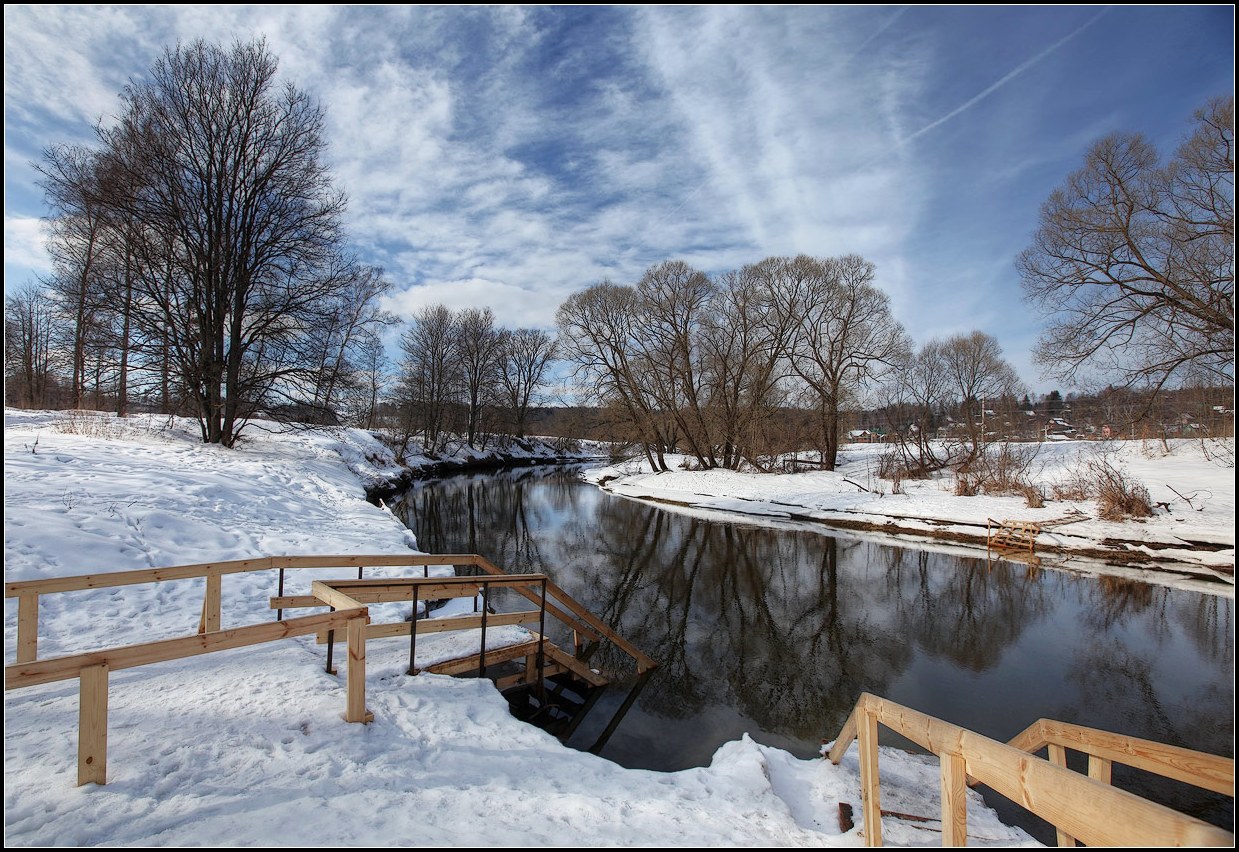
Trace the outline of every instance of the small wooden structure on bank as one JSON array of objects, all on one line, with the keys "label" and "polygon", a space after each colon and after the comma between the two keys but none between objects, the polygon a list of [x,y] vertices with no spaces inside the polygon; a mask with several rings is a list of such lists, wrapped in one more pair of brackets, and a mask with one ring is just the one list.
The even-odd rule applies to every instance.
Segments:
[{"label": "small wooden structure on bank", "polygon": [[1008,520],[998,521],[987,517],[987,549],[1003,553],[1013,551],[1026,551],[1030,555],[1034,554],[1036,539],[1041,532],[1041,526],[1035,522]]},{"label": "small wooden structure on bank", "polygon": [[[881,798],[878,770],[878,724],[884,725],[940,758],[941,828],[944,846],[964,846],[967,840],[966,786],[981,783],[1054,825],[1060,846],[1091,845],[1143,847],[1154,846],[1235,846],[1233,833],[1111,786],[1111,764],[1123,764],[1234,797],[1234,760],[1141,739],[1045,719],[1038,720],[1006,744],[879,697],[863,692],[827,757],[837,765],[853,742],[858,740],[865,845],[882,846]],[[1087,776],[1067,769],[1066,749],[1080,750],[1089,756]],[[1043,748],[1048,750],[1048,760],[1034,754]]]},{"label": "small wooden structure on bank", "polygon": [[[372,720],[365,698],[365,668],[367,640],[404,637],[410,645],[408,674],[416,674],[416,647],[418,635],[480,629],[480,649],[426,666],[432,673],[490,675],[501,663],[518,670],[495,680],[501,689],[524,688],[525,716],[549,709],[548,691],[563,696],[565,681],[579,685],[574,692],[587,695],[608,681],[585,662],[602,642],[611,642],[634,661],[638,679],[593,750],[599,749],[633,701],[656,664],[543,574],[508,575],[477,554],[451,555],[301,556],[265,558],[5,583],[5,597],[18,599],[17,662],[5,667],[5,690],[79,678],[78,784],[106,784],[108,677],[112,671],[312,634],[327,647],[327,671],[334,673],[332,658],[338,632],[344,635],[347,652],[345,721],[364,723]],[[196,634],[154,642],[108,648],[56,658],[38,659],[39,597],[66,592],[205,578],[205,591]],[[224,575],[278,571],[278,593],[268,601],[277,616],[274,622],[224,628],[221,608]],[[308,595],[285,595],[287,570],[355,568],[357,578],[312,580]],[[427,604],[459,597],[482,598],[480,613],[439,618],[418,618],[419,602]],[[412,620],[372,624],[368,605],[404,601],[412,602]],[[537,624],[537,632],[526,631],[525,640],[499,648],[487,647],[488,627]],[[536,605],[535,609],[498,613],[489,606],[491,593],[508,588]],[[546,637],[549,618],[571,631],[574,652],[569,653]],[[421,575],[364,579],[366,568],[421,568]],[[452,566],[467,576],[430,577],[429,566]],[[284,609],[319,608],[328,612],[285,620]]]}]

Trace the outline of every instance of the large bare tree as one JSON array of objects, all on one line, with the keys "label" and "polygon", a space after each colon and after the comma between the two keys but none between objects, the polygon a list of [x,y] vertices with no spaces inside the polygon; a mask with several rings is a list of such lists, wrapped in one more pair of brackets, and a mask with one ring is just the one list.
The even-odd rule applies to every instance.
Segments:
[{"label": "large bare tree", "polygon": [[358,267],[344,253],[340,221],[345,203],[326,170],[323,112],[307,93],[277,79],[277,61],[263,42],[237,43],[227,48],[197,40],[166,51],[145,78],[133,80],[122,93],[122,112],[115,125],[98,127],[103,165],[109,178],[102,199],[116,221],[125,221],[130,265],[123,277],[132,288],[134,330],[172,363],[178,385],[199,420],[204,441],[232,446],[248,419],[280,398],[298,399],[313,385],[322,365],[321,338],[339,318],[339,293],[356,287]]},{"label": "large bare tree", "polygon": [[801,381],[818,420],[818,447],[823,470],[834,470],[837,459],[842,405],[858,388],[880,377],[903,358],[911,344],[907,334],[891,313],[888,296],[874,285],[875,265],[856,255],[819,259],[803,256],[776,262],[778,269],[772,280],[771,298],[775,311],[790,328],[783,353],[793,373]]},{"label": "large bare tree", "polygon": [[1154,147],[1138,134],[1113,134],[1094,144],[1083,164],[1043,205],[1037,234],[1017,262],[1027,297],[1046,311],[1050,318],[1035,355],[1053,376],[1072,380],[1096,369],[1104,378],[1129,386],[1147,386],[1156,390],[1179,381],[1190,371],[1206,370],[1222,383],[1234,382],[1234,96],[1216,99],[1197,112],[1194,130],[1164,167]]}]

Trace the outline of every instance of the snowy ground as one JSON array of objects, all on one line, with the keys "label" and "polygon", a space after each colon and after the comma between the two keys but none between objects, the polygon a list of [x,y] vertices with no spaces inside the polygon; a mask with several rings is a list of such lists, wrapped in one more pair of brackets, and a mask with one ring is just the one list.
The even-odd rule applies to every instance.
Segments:
[{"label": "snowy ground", "polygon": [[[745,738],[720,747],[710,766],[673,773],[627,770],[595,756],[567,750],[546,733],[512,719],[490,682],[429,675],[407,678],[402,643],[368,642],[367,702],[375,721],[367,726],[343,723],[344,684],[322,672],[322,650],[303,638],[117,672],[110,677],[108,785],[75,787],[78,684],[69,681],[5,692],[5,845],[361,846],[454,845],[768,845],[855,846],[864,843],[855,830],[839,832],[838,802],[860,807],[855,748],[838,768],[822,760],[801,760]],[[364,486],[397,472],[391,454],[365,432],[299,432],[267,424],[235,451],[200,445],[190,424],[161,418],[103,418],[5,411],[5,581],[12,581],[278,554],[409,552],[416,541],[394,516],[364,501]],[[201,580],[45,596],[40,612],[40,657],[192,633],[201,603]],[[938,807],[937,762],[884,750],[881,764],[884,807],[934,817]],[[224,627],[266,621],[275,578],[248,575],[224,578]],[[970,792],[968,824],[973,845],[1036,845],[1019,830],[1006,827]],[[889,845],[938,845],[941,835],[911,822],[887,819],[883,835]],[[17,606],[5,600],[5,665],[14,663]]]},{"label": "snowy ground", "polygon": [[[892,533],[975,541],[984,548],[987,519],[1036,521],[1045,527],[1037,542],[1039,552],[1092,557],[1113,564],[1131,563],[1233,584],[1235,557],[1235,480],[1233,440],[1221,447],[1187,439],[1167,442],[1058,442],[1038,445],[1030,476],[1050,495],[1054,485],[1083,470],[1089,459],[1104,455],[1131,478],[1147,486],[1153,501],[1166,503],[1170,509],[1158,508],[1153,518],[1115,522],[1099,520],[1096,503],[1047,499],[1043,508],[1029,508],[1023,497],[955,496],[953,476],[901,483],[901,493],[895,493],[891,482],[877,477],[878,457],[887,448],[876,444],[846,445],[837,470],[782,474],[760,474],[720,470],[698,471],[680,469],[654,474],[643,461],[593,470],[586,476],[617,495],[775,519],[797,519],[866,528]],[[1072,560],[1088,567],[1090,560]]]}]

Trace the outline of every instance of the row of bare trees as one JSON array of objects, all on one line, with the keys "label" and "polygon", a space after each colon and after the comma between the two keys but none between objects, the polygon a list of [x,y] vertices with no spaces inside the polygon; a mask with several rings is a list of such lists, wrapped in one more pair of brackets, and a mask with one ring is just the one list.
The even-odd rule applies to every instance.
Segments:
[{"label": "row of bare trees", "polygon": [[496,326],[491,308],[454,311],[443,305],[432,305],[415,312],[400,342],[402,354],[395,400],[403,445],[417,436],[428,450],[441,451],[458,437],[470,447],[483,448],[492,433],[499,432],[524,438],[530,409],[546,379],[557,352],[556,340],[543,330],[524,328],[512,330]]},{"label": "row of bare trees", "polygon": [[906,332],[891,314],[888,296],[874,285],[875,266],[857,255],[816,259],[803,256],[775,257],[712,277],[678,260],[651,267],[633,287],[603,281],[572,295],[557,313],[563,356],[574,365],[576,378],[594,399],[621,412],[654,469],[667,470],[666,453],[686,452],[703,468],[749,465],[767,469],[778,454],[813,447],[824,469],[835,468],[845,407],[874,385],[909,383],[909,370],[933,370],[934,388],[914,388],[931,408],[941,407],[948,393],[970,419],[982,398],[1012,391],[1020,384],[992,338],[979,332],[928,345],[917,355]]},{"label": "row of bare trees", "polygon": [[26,290],[6,301],[6,377],[19,379],[13,393],[25,405],[47,405],[50,390],[61,390],[55,401],[77,408],[113,403],[123,416],[135,397],[150,408],[197,417],[204,441],[231,446],[253,415],[285,415],[330,422],[342,413],[364,422],[377,404],[383,355],[379,332],[391,319],[377,307],[389,284],[380,271],[358,262],[347,250],[341,222],[346,203],[326,168],[323,111],[307,93],[277,79],[277,61],[262,41],[223,47],[198,41],[167,50],[145,78],[132,81],[121,94],[122,108],[116,123],[96,128],[97,145],[48,147],[39,166],[50,211],[49,244],[54,270],[41,290]]}]

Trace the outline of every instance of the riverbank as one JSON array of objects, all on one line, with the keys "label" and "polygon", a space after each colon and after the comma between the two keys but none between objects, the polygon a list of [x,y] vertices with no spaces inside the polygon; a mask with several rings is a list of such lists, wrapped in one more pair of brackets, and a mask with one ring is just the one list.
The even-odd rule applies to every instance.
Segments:
[{"label": "riverbank", "polygon": [[987,519],[1033,521],[1043,526],[1036,551],[1076,560],[1083,566],[1117,566],[1194,576],[1233,586],[1235,558],[1235,487],[1232,440],[1220,455],[1199,441],[1180,440],[1167,442],[1063,442],[1037,445],[1038,456],[1028,471],[1032,484],[1047,496],[1069,479],[1087,474],[1090,461],[1103,458],[1130,479],[1146,486],[1156,507],[1153,517],[1114,522],[1099,518],[1096,501],[1047,499],[1042,508],[1030,508],[1023,497],[956,495],[953,475],[896,484],[877,476],[883,445],[849,445],[843,450],[837,470],[782,474],[745,473],[727,470],[674,470],[653,474],[645,461],[590,470],[585,476],[612,494],[691,508],[818,523],[837,528],[985,546]]},{"label": "riverbank", "polygon": [[[514,720],[490,682],[429,675],[404,677],[405,645],[369,644],[367,705],[376,718],[367,726],[342,723],[343,683],[322,673],[322,652],[306,637],[113,673],[109,697],[109,784],[75,788],[78,689],[72,680],[5,693],[5,841],[8,846],[76,845],[367,846],[442,845],[861,846],[856,830],[839,831],[838,803],[860,804],[855,749],[838,768],[822,760],[801,760],[743,737],[720,748],[707,766],[668,774],[622,768],[601,758],[567,749],[542,731]],[[390,450],[360,430],[299,430],[259,423],[237,450],[203,446],[191,421],[145,417],[126,419],[5,410],[5,581],[12,581],[279,554],[411,552],[417,540],[392,514],[366,501],[366,489],[401,473]],[[202,601],[201,583],[185,582],[47,596],[40,606],[40,656],[53,656],[192,633]],[[909,813],[932,814],[938,809],[938,763],[883,749],[883,798]],[[1035,844],[1021,831],[1003,826],[975,793],[969,793],[968,820],[971,845]],[[267,621],[269,587],[224,585],[224,627]],[[939,834],[894,819],[883,829],[888,846],[939,843]],[[6,665],[15,659],[17,605],[5,604]]]}]

